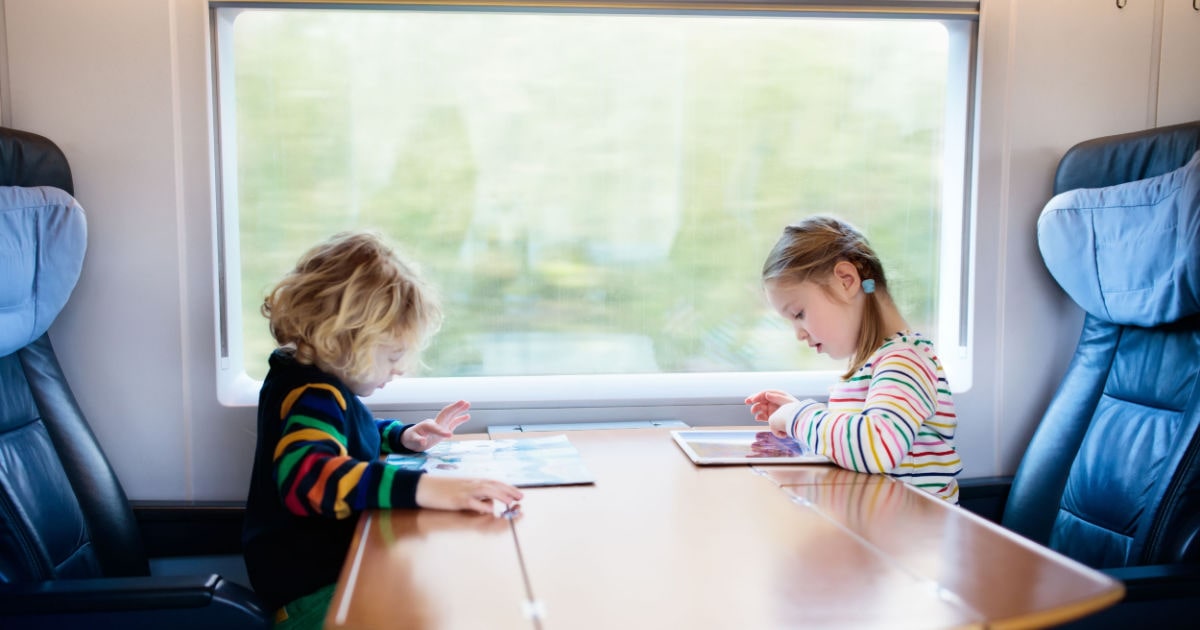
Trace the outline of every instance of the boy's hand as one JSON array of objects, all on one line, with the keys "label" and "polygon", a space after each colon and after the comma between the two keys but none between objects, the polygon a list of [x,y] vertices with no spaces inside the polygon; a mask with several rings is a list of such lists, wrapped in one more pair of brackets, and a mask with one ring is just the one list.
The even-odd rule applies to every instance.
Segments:
[{"label": "boy's hand", "polygon": [[515,487],[497,480],[448,477],[441,477],[423,473],[419,479],[416,491],[416,501],[419,507],[446,510],[468,510],[485,514],[494,514],[493,501],[508,506],[523,498],[523,493]]},{"label": "boy's hand", "polygon": [[444,407],[434,419],[426,419],[405,430],[401,437],[401,441],[404,447],[412,451],[423,451],[452,436],[455,429],[471,418],[467,411],[470,406],[468,402],[461,400]]},{"label": "boy's hand", "polygon": [[[745,404],[750,405],[750,410],[756,421],[763,422],[768,422],[771,416],[783,405],[798,402],[796,398],[785,392],[777,390],[765,390],[745,398]],[[772,426],[772,431],[778,435],[782,435]]]}]

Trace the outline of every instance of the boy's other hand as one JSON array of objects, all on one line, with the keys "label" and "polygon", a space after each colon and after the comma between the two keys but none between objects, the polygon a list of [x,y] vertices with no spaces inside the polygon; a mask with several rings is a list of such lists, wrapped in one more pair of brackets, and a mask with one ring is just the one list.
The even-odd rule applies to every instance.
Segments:
[{"label": "boy's other hand", "polygon": [[455,429],[471,418],[467,411],[471,405],[467,402],[460,400],[444,407],[434,419],[426,419],[405,430],[401,437],[401,441],[404,447],[412,451],[424,451],[452,436]]},{"label": "boy's other hand", "polygon": [[467,478],[445,477],[423,474],[419,479],[416,492],[416,501],[419,507],[446,510],[467,510],[485,514],[494,514],[494,501],[507,506],[523,498],[522,491],[513,486],[496,480]]}]

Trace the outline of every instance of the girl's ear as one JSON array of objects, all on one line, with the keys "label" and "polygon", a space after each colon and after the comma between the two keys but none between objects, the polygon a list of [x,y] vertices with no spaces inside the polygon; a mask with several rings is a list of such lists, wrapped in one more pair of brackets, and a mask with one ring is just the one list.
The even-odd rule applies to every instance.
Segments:
[{"label": "girl's ear", "polygon": [[845,260],[837,262],[833,270],[834,285],[842,297],[846,299],[853,297],[860,285],[861,281],[857,268],[851,263]]}]

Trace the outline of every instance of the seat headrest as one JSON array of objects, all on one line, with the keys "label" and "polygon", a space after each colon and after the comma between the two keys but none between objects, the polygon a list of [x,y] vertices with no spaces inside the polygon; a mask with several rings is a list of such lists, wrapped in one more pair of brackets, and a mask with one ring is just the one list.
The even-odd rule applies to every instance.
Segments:
[{"label": "seat headrest", "polygon": [[1089,314],[1116,324],[1150,327],[1172,322],[1200,312],[1200,150],[1181,168],[1155,177],[1102,188],[1075,189],[1055,196],[1047,203],[1038,221],[1038,245],[1048,270],[1069,296]]},{"label": "seat headrest", "polygon": [[74,198],[61,189],[50,187],[0,187],[0,269],[5,270],[0,280],[0,356],[6,356],[22,348],[42,335],[61,311],[78,280],[86,247],[86,220],[82,209]]}]

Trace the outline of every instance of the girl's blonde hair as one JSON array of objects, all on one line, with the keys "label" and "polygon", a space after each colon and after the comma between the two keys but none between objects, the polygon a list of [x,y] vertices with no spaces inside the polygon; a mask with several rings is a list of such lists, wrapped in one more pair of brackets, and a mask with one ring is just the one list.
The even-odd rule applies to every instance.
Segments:
[{"label": "girl's blonde hair", "polygon": [[441,325],[442,313],[436,295],[412,266],[405,261],[374,232],[355,231],[338,233],[308,250],[266,297],[261,307],[262,314],[268,318],[272,335],[280,345],[294,347],[296,360],[304,364],[315,365],[345,380],[366,376],[373,367],[373,349],[384,339],[394,339],[404,345],[407,362],[414,362],[420,351]]},{"label": "girl's blonde hair", "polygon": [[842,379],[849,379],[884,342],[888,333],[884,328],[883,313],[879,303],[882,293],[886,293],[887,283],[881,262],[863,234],[851,225],[837,218],[826,216],[814,216],[796,224],[787,226],[765,261],[762,272],[762,280],[789,284],[813,281],[829,292],[828,280],[838,262],[845,261],[853,264],[862,280],[874,280],[875,292],[867,294],[856,350]]}]

